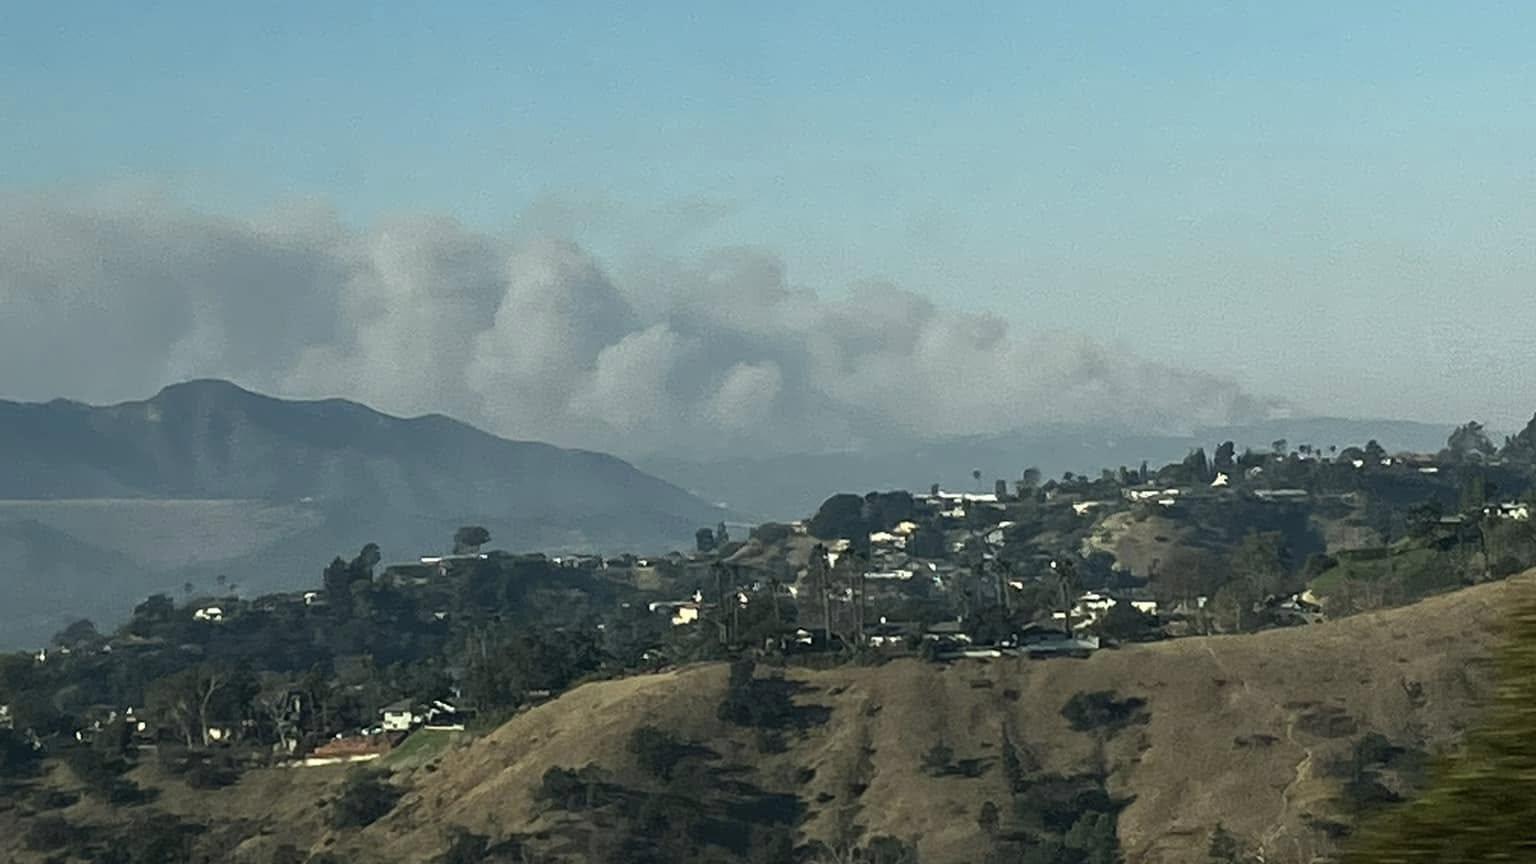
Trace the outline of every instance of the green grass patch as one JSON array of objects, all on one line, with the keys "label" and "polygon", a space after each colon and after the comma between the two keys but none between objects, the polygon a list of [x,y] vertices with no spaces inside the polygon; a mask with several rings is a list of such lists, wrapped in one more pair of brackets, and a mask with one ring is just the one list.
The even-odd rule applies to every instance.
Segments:
[{"label": "green grass patch", "polygon": [[454,736],[462,733],[445,730],[418,729],[407,737],[401,744],[381,759],[379,764],[386,767],[394,768],[415,767],[431,761],[444,752],[450,744]]}]

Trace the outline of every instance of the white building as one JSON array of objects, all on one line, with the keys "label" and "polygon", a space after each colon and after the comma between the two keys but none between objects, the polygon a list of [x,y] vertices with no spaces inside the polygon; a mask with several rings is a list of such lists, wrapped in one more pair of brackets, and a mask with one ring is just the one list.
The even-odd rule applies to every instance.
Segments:
[{"label": "white building", "polygon": [[402,732],[409,731],[422,722],[423,718],[421,714],[410,700],[402,700],[380,709],[382,730],[388,732]]},{"label": "white building", "polygon": [[1519,521],[1527,521],[1530,517],[1530,508],[1528,504],[1521,502],[1505,502],[1494,506],[1485,507],[1484,514],[1491,518],[1509,519]]},{"label": "white building", "polygon": [[224,618],[224,612],[220,606],[207,606],[194,610],[193,619],[197,621],[212,622],[221,622]]}]

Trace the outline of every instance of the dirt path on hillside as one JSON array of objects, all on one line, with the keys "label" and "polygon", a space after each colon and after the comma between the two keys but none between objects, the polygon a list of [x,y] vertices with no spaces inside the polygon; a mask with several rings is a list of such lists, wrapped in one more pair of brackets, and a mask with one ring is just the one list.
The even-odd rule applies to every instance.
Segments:
[{"label": "dirt path on hillside", "polygon": [[[1284,717],[1284,731],[1286,743],[1302,752],[1302,757],[1295,767],[1292,779],[1280,792],[1280,808],[1270,829],[1260,838],[1258,853],[1261,860],[1267,860],[1269,851],[1289,831],[1286,821],[1291,816],[1292,800],[1296,789],[1309,777],[1315,754],[1311,748],[1300,743],[1296,738],[1297,712],[1286,708],[1283,702],[1257,691],[1249,685],[1247,679],[1239,676],[1237,680],[1246,696],[1255,697],[1268,704]],[[1233,674],[1212,647],[1213,639],[1206,637],[1202,646],[1222,675],[1230,680]],[[1301,852],[1300,841],[1296,839],[1298,856]]]}]

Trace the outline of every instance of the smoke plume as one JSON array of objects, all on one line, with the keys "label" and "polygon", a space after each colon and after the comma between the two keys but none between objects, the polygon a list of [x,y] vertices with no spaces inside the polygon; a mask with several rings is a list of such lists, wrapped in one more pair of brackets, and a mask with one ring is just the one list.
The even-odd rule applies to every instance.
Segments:
[{"label": "smoke plume", "polygon": [[446,413],[509,436],[641,455],[842,448],[926,437],[999,432],[1045,422],[1091,422],[1164,429],[1250,420],[1269,409],[1227,380],[1141,360],[1069,334],[1024,337],[993,316],[954,313],[892,285],[866,285],[833,299],[787,282],[781,262],[763,252],[733,248],[674,261],[654,256],[622,283],[576,242],[549,236],[492,237],[440,218],[404,218],[358,231],[323,213],[267,222],[207,216],[158,202],[86,206],[20,198],[0,203],[0,397],[43,400],[61,396],[99,403],[143,398],[165,384],[193,377],[225,377],[253,389],[291,397],[345,396],[399,414]]}]

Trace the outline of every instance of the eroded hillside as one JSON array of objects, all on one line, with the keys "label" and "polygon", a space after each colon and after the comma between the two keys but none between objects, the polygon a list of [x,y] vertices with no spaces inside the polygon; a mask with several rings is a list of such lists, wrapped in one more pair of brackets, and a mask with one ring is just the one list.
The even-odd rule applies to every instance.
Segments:
[{"label": "eroded hillside", "polygon": [[[234,860],[267,862],[281,843],[348,861],[423,861],[442,853],[457,826],[511,848],[570,861],[618,855],[623,833],[650,815],[684,807],[717,832],[701,841],[727,861],[754,838],[788,830],[799,845],[818,840],[833,846],[882,834],[915,841],[924,862],[976,862],[1024,830],[1021,801],[1096,781],[1117,805],[1119,839],[1128,862],[1201,862],[1218,824],[1269,862],[1309,861],[1328,850],[1352,820],[1364,777],[1381,798],[1412,790],[1403,756],[1453,746],[1489,685],[1486,666],[1503,608],[1536,583],[1531,574],[1394,610],[1310,627],[1241,636],[1191,638],[1097,653],[1087,660],[1001,660],[930,664],[911,659],[870,667],[786,671],[796,715],[778,735],[722,720],[716,712],[728,690],[728,667],[717,664],[582,686],[430,761],[397,770],[392,779],[406,792],[389,815],[362,830],[330,830],[324,815],[343,772],[335,768],[257,771],[215,797],[167,793],[154,806],[202,819],[243,820],[248,839],[228,845]],[[629,742],[645,726],[665,730],[687,745],[667,780],[639,764]],[[1098,691],[1135,708],[1117,722],[1073,727],[1061,710],[1073,695]],[[557,802],[548,795],[550,769],[588,768],[585,801]],[[1000,818],[983,828],[987,802],[995,804]],[[102,818],[82,809],[65,816],[80,821]]]}]

